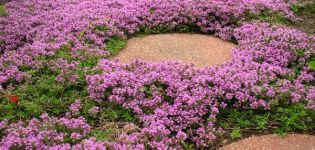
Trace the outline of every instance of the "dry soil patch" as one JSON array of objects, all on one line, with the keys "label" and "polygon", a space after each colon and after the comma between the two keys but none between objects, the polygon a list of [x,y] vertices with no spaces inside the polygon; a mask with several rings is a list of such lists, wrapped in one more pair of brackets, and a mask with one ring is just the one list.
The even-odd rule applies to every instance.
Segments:
[{"label": "dry soil patch", "polygon": [[272,134],[273,135],[255,136],[248,138],[242,140],[222,147],[218,150],[315,150],[315,136],[298,134],[292,134],[282,137],[278,135]]},{"label": "dry soil patch", "polygon": [[194,63],[198,67],[212,66],[221,64],[231,59],[232,57],[232,48],[236,47],[236,45],[232,43],[212,36],[199,34],[179,34],[176,33],[172,34],[164,34],[150,35],[143,37],[136,37],[129,39],[127,46],[116,56],[112,59],[117,59],[123,63],[127,63],[133,61],[134,59],[138,59],[151,62],[173,61],[177,61],[188,64]]}]

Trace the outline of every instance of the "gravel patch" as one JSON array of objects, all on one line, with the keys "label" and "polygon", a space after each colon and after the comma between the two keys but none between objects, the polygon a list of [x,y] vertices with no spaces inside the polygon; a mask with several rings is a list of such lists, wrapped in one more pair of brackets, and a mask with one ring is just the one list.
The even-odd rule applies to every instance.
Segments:
[{"label": "gravel patch", "polygon": [[282,137],[278,135],[272,134],[273,135],[255,136],[251,137],[222,147],[218,150],[315,150],[315,136],[298,134],[290,134],[286,136]]},{"label": "gravel patch", "polygon": [[194,63],[198,67],[214,66],[225,63],[232,58],[232,48],[238,47],[232,43],[212,36],[199,34],[184,34],[174,33],[172,34],[162,34],[150,35],[143,37],[136,37],[129,39],[127,45],[118,55],[113,57],[113,59],[117,59],[123,63],[128,63],[136,59],[152,62],[177,61],[188,64]]}]

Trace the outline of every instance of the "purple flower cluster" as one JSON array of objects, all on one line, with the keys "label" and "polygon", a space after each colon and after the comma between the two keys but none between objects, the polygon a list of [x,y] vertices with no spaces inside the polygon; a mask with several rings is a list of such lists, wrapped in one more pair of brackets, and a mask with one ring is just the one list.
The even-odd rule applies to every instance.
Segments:
[{"label": "purple flower cluster", "polygon": [[[75,0],[47,0],[43,1],[31,0],[17,0],[5,4],[6,9],[10,15],[6,17],[0,17],[0,53],[2,54],[0,58],[0,83],[1,85],[13,80],[19,82],[28,77],[27,73],[21,71],[19,68],[25,66],[36,69],[42,67],[42,62],[38,59],[44,56],[50,56],[55,55],[57,50],[63,45],[71,43],[74,58],[77,54],[77,51],[83,49],[89,51],[93,51],[98,54],[106,55],[104,42],[111,36],[125,36],[136,32],[144,28],[149,29],[157,27],[165,27],[171,29],[179,25],[192,24],[199,26],[204,33],[214,32],[223,39],[230,39],[237,22],[245,19],[245,12],[250,12],[256,14],[267,11],[274,12],[279,12],[290,19],[296,19],[289,8],[289,4],[281,0],[176,0],[172,1],[166,0],[113,0]],[[73,75],[69,75],[66,69],[61,69],[61,75],[57,77],[57,81],[63,82],[69,78],[76,81],[77,76]],[[75,67],[73,62],[68,62],[70,68]]]},{"label": "purple flower cluster", "polygon": [[[141,129],[128,133],[123,134],[113,143],[98,141],[94,138],[88,138],[91,128],[82,117],[76,118],[71,117],[78,114],[82,103],[78,100],[70,106],[70,112],[63,118],[56,118],[43,114],[40,119],[33,119],[27,122],[10,123],[6,121],[0,121],[0,149],[20,148],[31,149],[105,149],[109,147],[113,149],[182,149],[181,142],[193,142],[198,148],[208,148],[216,138],[217,134],[223,131],[215,126],[217,116],[222,109],[233,107],[252,109],[268,109],[283,102],[292,103],[302,102],[307,104],[307,109],[315,109],[315,72],[307,68],[307,62],[315,56],[315,36],[311,36],[296,30],[283,27],[275,27],[262,23],[245,23],[239,28],[236,22],[243,22],[247,12],[255,14],[268,11],[281,13],[289,19],[296,19],[288,7],[296,0],[287,1],[279,0],[139,0],[48,0],[43,1],[33,0],[16,0],[5,4],[9,16],[0,18],[0,89],[11,81],[20,82],[30,76],[20,68],[38,69],[49,66],[51,70],[59,73],[56,80],[62,84],[66,81],[75,82],[78,78],[75,72],[81,61],[89,57],[103,57],[107,55],[105,41],[113,36],[124,37],[142,30],[148,30],[158,27],[173,29],[181,25],[196,25],[205,33],[214,33],[224,39],[236,38],[240,46],[233,50],[234,58],[222,66],[197,69],[191,65],[186,65],[175,62],[167,62],[159,64],[154,64],[138,61],[125,65],[103,59],[95,69],[102,70],[101,74],[87,76],[88,90],[91,98],[99,102],[106,100],[117,103],[133,111],[141,123]],[[69,46],[70,59],[60,57],[60,48],[65,45]],[[102,108],[94,107],[89,112],[95,116]],[[42,58],[55,56],[59,59],[46,62]]]},{"label": "purple flower cluster", "polygon": [[80,100],[76,100],[75,102],[71,104],[69,108],[71,113],[74,114],[78,114],[80,110],[81,106],[81,101]]},{"label": "purple flower cluster", "polygon": [[100,110],[101,109],[97,106],[93,106],[89,111],[90,114],[95,116]]},{"label": "purple flower cluster", "polygon": [[[75,145],[71,145],[68,140],[75,142],[86,136],[90,131],[91,127],[87,124],[84,118],[59,118],[51,117],[46,114],[42,114],[40,119],[35,119],[30,120],[27,124],[24,122],[13,123],[9,124],[8,122],[4,121],[0,123],[0,130],[4,130],[5,136],[1,138],[0,143],[0,149],[4,150],[9,149],[16,148],[31,149],[71,149],[72,146],[75,149],[82,149],[81,147],[90,145],[87,141],[83,141],[80,143]],[[100,147],[104,147],[102,144]]]},{"label": "purple flower cluster", "polygon": [[[214,126],[217,114],[226,107],[236,107],[248,109],[255,109],[260,108],[269,109],[271,105],[276,105],[284,101],[288,103],[302,102],[307,103],[309,109],[314,109],[315,72],[307,68],[307,60],[314,56],[315,38],[297,30],[280,27],[275,27],[262,23],[248,23],[236,29],[234,33],[240,46],[234,52],[234,58],[223,66],[198,69],[191,66],[171,62],[158,64],[154,64],[138,61],[126,65],[102,59],[96,69],[101,69],[103,73],[87,77],[89,91],[91,98],[98,100],[108,100],[120,104],[126,108],[131,109],[138,116],[144,127],[138,132],[128,135],[123,135],[122,143],[133,143],[128,146],[136,146],[140,143],[144,143],[152,148],[181,148],[180,142],[185,140],[192,141],[199,147],[208,147],[216,138],[216,134],[222,131]],[[296,72],[298,66],[301,72]]]},{"label": "purple flower cluster", "polygon": [[68,81],[72,83],[75,83],[78,78],[79,78],[78,75],[73,73],[74,69],[75,71],[77,67],[79,63],[80,62],[74,61],[70,62],[64,59],[60,58],[53,63],[51,67],[54,71],[59,72],[60,72],[56,79],[59,83],[65,83],[63,82]]}]

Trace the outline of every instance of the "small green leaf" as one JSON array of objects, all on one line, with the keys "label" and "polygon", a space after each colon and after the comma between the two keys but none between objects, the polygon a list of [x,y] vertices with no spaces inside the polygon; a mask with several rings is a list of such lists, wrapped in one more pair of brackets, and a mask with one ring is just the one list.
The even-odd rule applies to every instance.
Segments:
[{"label": "small green leaf", "polygon": [[236,127],[236,129],[235,127],[230,135],[232,139],[236,139],[241,137],[242,136],[241,133],[240,127]]},{"label": "small green leaf", "polygon": [[33,76],[34,75],[35,75],[37,71],[35,70],[31,70],[27,71],[28,74]]},{"label": "small green leaf", "polygon": [[194,150],[194,145],[193,144],[189,144],[183,141],[181,141],[181,143],[184,149],[187,150]]},{"label": "small green leaf", "polygon": [[315,61],[311,61],[308,66],[309,66],[310,69],[315,70]]}]

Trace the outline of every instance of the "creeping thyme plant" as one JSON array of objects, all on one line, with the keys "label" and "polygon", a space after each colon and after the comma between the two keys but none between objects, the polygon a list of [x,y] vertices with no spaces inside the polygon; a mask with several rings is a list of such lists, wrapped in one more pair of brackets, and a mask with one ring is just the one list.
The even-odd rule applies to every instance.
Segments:
[{"label": "creeping thyme plant", "polygon": [[[287,27],[273,24],[292,22],[298,20],[291,9],[295,10],[298,5],[297,1],[271,0],[100,0],[15,0],[0,6],[0,133],[0,149],[59,149],[63,150],[82,149],[205,149],[213,148],[228,131],[233,138],[239,138],[243,128],[253,128],[261,130],[271,130],[277,133],[315,131],[315,115],[315,36]],[[154,34],[164,32],[197,32],[205,34],[214,34],[223,39],[233,41],[239,45],[233,51],[233,59],[221,66],[200,68],[175,62],[168,62],[153,64],[139,60],[125,65],[107,58],[115,54],[125,46],[127,38],[139,33]],[[119,132],[107,125],[111,123],[121,125]],[[107,123],[106,130],[101,126]]]}]

